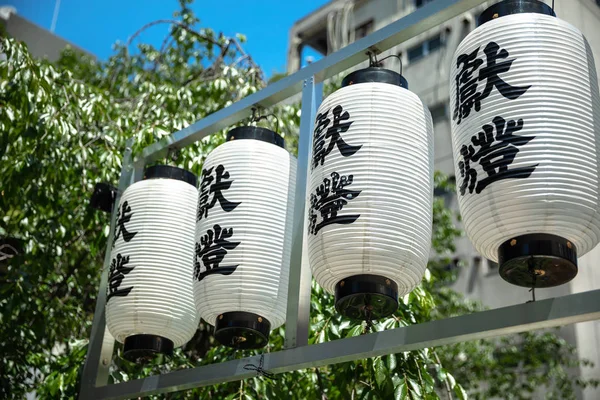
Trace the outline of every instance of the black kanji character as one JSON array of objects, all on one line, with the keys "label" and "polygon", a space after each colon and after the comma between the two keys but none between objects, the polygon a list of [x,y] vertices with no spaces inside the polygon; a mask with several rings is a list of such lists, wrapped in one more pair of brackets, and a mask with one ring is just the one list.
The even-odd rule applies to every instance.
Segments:
[{"label": "black kanji character", "polygon": [[486,80],[486,85],[482,93],[479,95],[480,99],[484,99],[488,97],[493,87],[496,87],[499,92],[506,98],[513,100],[518,98],[526,92],[532,86],[530,85],[521,87],[509,85],[498,75],[509,71],[515,59],[508,60],[498,63],[497,60],[506,59],[509,55],[508,51],[500,48],[498,44],[494,42],[490,42],[486,46],[484,50],[487,62],[487,66],[481,69],[479,76],[480,81]]},{"label": "black kanji character", "polygon": [[[233,228],[226,229],[222,229],[220,225],[216,224],[213,228],[208,230],[206,234],[201,237],[201,242],[196,244],[196,250],[194,276],[199,282],[208,275],[218,273],[224,275],[231,275],[239,265],[225,266],[219,266],[229,251],[234,249],[242,242],[231,242],[227,240],[233,235]],[[203,265],[204,271],[201,270]],[[200,264],[202,261],[202,267]]]},{"label": "black kanji character", "polygon": [[212,175],[214,168],[207,169],[202,169],[202,179],[200,187],[199,200],[199,204],[197,212],[197,221],[201,220],[203,217],[207,217],[209,206],[209,193],[210,187],[214,179]]},{"label": "black kanji character", "polygon": [[471,109],[474,105],[478,112],[480,108],[480,103],[476,101],[478,96],[477,87],[478,77],[473,76],[475,72],[481,65],[484,62],[476,57],[480,49],[478,48],[469,54],[461,54],[457,60],[457,68],[462,68],[456,77],[456,106],[453,115],[454,120],[458,119],[457,124],[461,124],[462,118],[466,118],[470,113]]},{"label": "black kanji character", "polygon": [[[231,187],[233,181],[227,181],[230,177],[229,172],[225,171],[225,167],[219,164],[216,168],[216,178],[212,176],[214,167],[202,171],[202,182],[200,188],[199,204],[197,214],[197,222],[208,215],[208,210],[214,207],[217,201],[218,201],[224,212],[229,212],[236,208],[242,202],[230,202],[224,197],[223,192]],[[209,198],[212,193],[213,198],[209,203]]]},{"label": "black kanji character", "polygon": [[131,208],[128,203],[128,201],[126,201],[122,204],[122,208],[117,210],[117,231],[113,239],[112,247],[114,247],[119,237],[123,234],[123,239],[126,243],[132,240],[138,232],[128,232],[124,224],[128,223],[133,215]]},{"label": "black kanji character", "polygon": [[131,272],[136,267],[126,267],[125,265],[129,263],[129,256],[123,256],[119,253],[111,262],[108,281],[109,285],[109,293],[107,297],[107,303],[114,296],[123,297],[128,295],[133,288],[133,286],[121,289],[120,288],[125,275]]},{"label": "black kanji character", "polygon": [[[327,117],[329,110],[317,115],[316,126],[314,131],[313,146],[313,157],[312,168],[324,164],[326,157],[333,149],[336,145],[342,156],[347,157],[356,153],[363,145],[352,146],[346,143],[340,134],[347,131],[354,121],[349,121],[350,117],[349,113],[343,110],[342,105],[335,106],[332,111],[333,117],[333,124],[327,130],[323,136],[323,132],[327,127],[331,121]],[[325,143],[327,139],[330,139],[326,148]]]},{"label": "black kanji character", "polygon": [[[506,60],[501,62],[497,61],[508,58],[509,54],[506,49],[501,49],[497,43],[492,41],[488,43],[484,49],[486,60],[486,66],[480,69],[477,79],[473,75],[475,72],[484,62],[477,58],[479,48],[469,54],[463,54],[458,57],[457,62],[457,68],[462,68],[456,77],[456,106],[453,113],[453,119],[457,120],[457,124],[461,123],[462,119],[469,116],[473,107],[476,111],[480,111],[482,101],[489,96],[493,88],[496,87],[500,94],[509,100],[513,100],[518,98],[526,92],[531,86],[513,86],[505,82],[499,75],[509,71],[515,59]],[[485,86],[483,92],[477,93],[477,82],[485,80]]]},{"label": "black kanji character", "polygon": [[330,122],[330,118],[327,118],[329,111],[329,109],[324,112],[317,114],[316,124],[313,137],[313,159],[312,166],[313,168],[317,165],[319,161],[324,162],[325,152],[325,136],[324,132]]},{"label": "black kanji character", "polygon": [[[359,218],[361,214],[345,215],[337,215],[349,201],[354,199],[362,192],[359,190],[349,190],[344,187],[351,185],[353,181],[353,175],[341,176],[336,172],[331,173],[331,181],[328,177],[323,180],[323,184],[316,188],[315,194],[311,194],[311,207],[309,213],[309,230],[313,235],[317,234],[319,230],[328,225],[333,224],[351,224]],[[317,210],[320,214],[321,222],[317,223]]]},{"label": "black kanji character", "polygon": [[[503,117],[498,116],[493,119],[493,125],[489,124],[484,125],[479,133],[471,138],[472,145],[462,145],[460,152],[463,160],[459,162],[459,168],[463,181],[460,187],[460,192],[463,196],[468,188],[470,194],[474,190],[478,194],[490,184],[499,180],[513,178],[528,178],[539,164],[516,168],[508,168],[513,162],[521,146],[525,145],[535,138],[535,136],[517,136],[513,134],[523,128],[523,119],[505,121]],[[477,182],[477,171],[471,166],[470,162],[479,162],[483,170],[487,173],[487,177]],[[496,134],[494,138],[493,132],[495,128]],[[476,152],[475,147],[480,147]]]}]

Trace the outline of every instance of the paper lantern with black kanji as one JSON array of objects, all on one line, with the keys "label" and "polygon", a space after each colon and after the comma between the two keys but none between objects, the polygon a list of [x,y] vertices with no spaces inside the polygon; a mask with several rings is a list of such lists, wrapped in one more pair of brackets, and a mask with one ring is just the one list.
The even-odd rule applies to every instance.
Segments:
[{"label": "paper lantern with black kanji", "polygon": [[198,311],[202,318],[215,327],[215,337],[224,345],[237,348],[259,348],[267,344],[270,330],[283,325],[286,316],[293,208],[295,191],[296,161],[283,147],[283,138],[273,131],[260,127],[246,126],[233,129],[228,133],[226,142],[211,152],[204,163],[200,185],[196,231],[195,284],[195,298]]},{"label": "paper lantern with black kanji", "polygon": [[363,319],[377,319],[393,313],[398,305],[398,297],[409,293],[421,280],[425,271],[431,244],[433,183],[433,132],[431,116],[427,108],[417,96],[408,90],[406,80],[398,73],[377,67],[371,67],[350,73],[342,82],[343,87],[326,98],[319,108],[314,129],[309,185],[308,253],[313,274],[318,283],[330,293],[335,293],[337,310],[348,317]]},{"label": "paper lantern with black kanji", "polygon": [[478,251],[487,258],[499,262],[501,276],[513,284],[530,287],[547,287],[567,282],[577,274],[577,257],[586,253],[598,244],[600,237],[600,189],[598,175],[600,160],[600,97],[592,52],[581,32],[568,23],[557,18],[551,8],[541,1],[503,1],[487,9],[480,17],[480,25],[461,42],[454,56],[450,82],[451,107],[453,111],[452,134],[459,204],[466,232]]},{"label": "paper lantern with black kanji", "polygon": [[171,354],[174,347],[178,347],[189,341],[196,331],[199,321],[193,298],[193,268],[195,220],[197,201],[196,176],[187,171],[172,166],[156,166],[146,169],[143,180],[132,185],[125,190],[118,205],[115,233],[112,247],[106,308],[106,319],[109,330],[116,340],[124,344],[124,353],[127,358],[135,360],[149,357],[156,353]]}]

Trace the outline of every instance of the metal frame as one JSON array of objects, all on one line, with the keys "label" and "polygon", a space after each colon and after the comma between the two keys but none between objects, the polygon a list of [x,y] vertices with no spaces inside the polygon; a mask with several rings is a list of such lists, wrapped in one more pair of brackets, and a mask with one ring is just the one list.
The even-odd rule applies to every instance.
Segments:
[{"label": "metal frame", "polygon": [[[307,174],[315,113],[321,101],[323,81],[367,59],[368,52],[383,52],[481,4],[487,0],[436,0],[397,21],[240,101],[193,124],[146,148],[134,160],[131,152],[132,138],[127,143],[119,184],[118,204],[120,195],[131,183],[141,179],[145,165],[165,157],[170,150],[183,148],[213,133],[232,125],[249,116],[253,107],[270,107],[302,91],[302,103],[292,245],[286,327],[285,350],[264,354],[264,369],[278,373],[441,345],[592,320],[600,318],[600,290],[493,310],[314,345],[308,346],[311,275],[306,256],[305,235],[305,206]],[[106,329],[105,310],[111,241],[114,236],[115,210],[113,211],[107,249],[104,262],[86,362],[81,380],[80,399],[128,398],[183,390],[253,377],[257,374],[242,367],[249,363],[258,364],[258,356],[199,367],[107,386],[115,340]]]}]

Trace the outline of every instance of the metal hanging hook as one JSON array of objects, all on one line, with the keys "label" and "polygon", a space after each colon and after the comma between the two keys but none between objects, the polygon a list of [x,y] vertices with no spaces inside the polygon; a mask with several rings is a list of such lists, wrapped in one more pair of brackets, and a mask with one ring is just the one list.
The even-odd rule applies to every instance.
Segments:
[{"label": "metal hanging hook", "polygon": [[264,115],[260,115],[257,107],[253,107],[251,108],[252,114],[250,118],[250,123],[256,123],[262,120],[268,121],[268,117],[272,117],[276,120],[275,127],[275,131],[278,135],[279,133],[279,121],[278,117],[274,114],[273,113]]},{"label": "metal hanging hook", "polygon": [[378,62],[378,66],[382,66],[383,61],[387,60],[386,59],[394,57],[398,59],[400,64],[400,75],[402,75],[403,69],[403,65],[401,57],[398,55],[393,54],[386,57],[385,57]]},{"label": "metal hanging hook", "polygon": [[367,54],[369,58],[369,67],[372,67],[377,66],[376,63],[376,57],[374,62],[374,53],[372,51],[368,51]]}]

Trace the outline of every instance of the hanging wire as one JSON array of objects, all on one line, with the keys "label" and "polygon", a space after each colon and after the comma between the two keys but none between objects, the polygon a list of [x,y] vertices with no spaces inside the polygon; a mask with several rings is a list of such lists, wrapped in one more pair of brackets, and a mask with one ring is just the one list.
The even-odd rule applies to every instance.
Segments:
[{"label": "hanging wire", "polygon": [[275,379],[275,375],[263,369],[264,363],[264,354],[261,354],[259,361],[259,365],[257,366],[253,364],[246,364],[243,369],[247,370],[256,371],[259,376],[262,376],[268,379],[273,380]]},{"label": "hanging wire", "polygon": [[528,291],[532,293],[532,300],[528,301],[527,302],[527,303],[534,302],[536,301],[535,294],[535,288],[537,276],[534,266],[534,260],[532,256],[528,261],[528,269],[531,274],[532,278],[532,286],[530,290]]},{"label": "hanging wire", "polygon": [[372,67],[382,67],[383,65],[383,61],[384,61],[390,58],[397,58],[399,62],[400,66],[400,73],[402,76],[403,69],[403,65],[401,57],[399,55],[393,54],[387,56],[380,60],[377,59],[377,55],[373,52],[369,51],[367,53],[369,57],[369,66]]},{"label": "hanging wire", "polygon": [[383,61],[390,58],[397,58],[400,64],[400,73],[402,76],[403,69],[403,65],[401,57],[398,55],[393,54],[388,56],[387,56],[382,59],[378,61],[379,66],[382,66]]},{"label": "hanging wire", "polygon": [[260,115],[257,108],[256,107],[252,107],[252,114],[250,118],[250,122],[253,123],[257,123],[262,120],[264,120],[268,121],[268,117],[272,117],[276,120],[275,132],[279,134],[279,121],[278,117],[274,114],[273,113],[264,115]]},{"label": "hanging wire", "polygon": [[373,331],[374,326],[372,318],[372,307],[368,305],[366,305],[364,309],[365,311],[365,319],[366,325],[364,335]]}]

